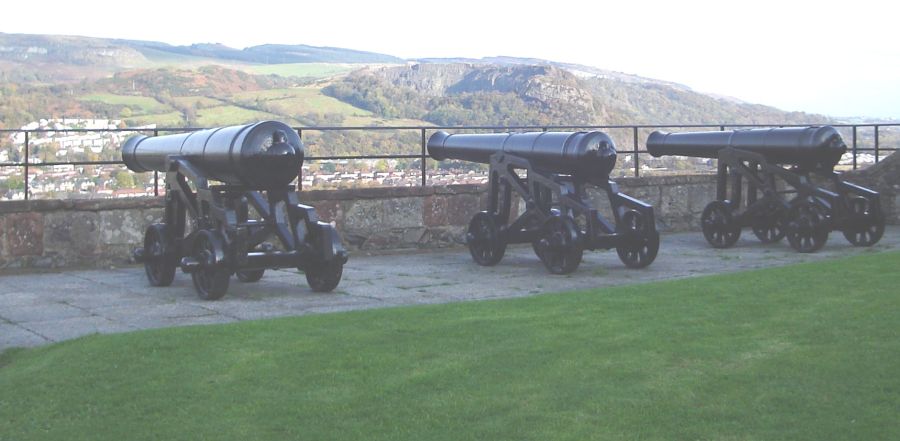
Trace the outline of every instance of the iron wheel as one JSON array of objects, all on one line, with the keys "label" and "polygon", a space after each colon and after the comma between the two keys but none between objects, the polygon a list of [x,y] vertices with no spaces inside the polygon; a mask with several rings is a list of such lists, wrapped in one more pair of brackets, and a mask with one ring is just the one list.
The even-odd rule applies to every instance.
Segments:
[{"label": "iron wheel", "polygon": [[149,226],[145,232],[144,243],[144,265],[146,274],[150,285],[160,287],[169,286],[173,282],[177,265],[177,257],[174,253],[172,248],[174,247],[168,233],[166,225],[161,223],[157,223]]},{"label": "iron wheel", "polygon": [[821,249],[827,241],[829,231],[827,225],[827,215],[824,208],[808,199],[804,199],[794,204],[789,212],[786,227],[786,236],[792,248],[801,253],[810,253]]},{"label": "iron wheel", "polygon": [[192,255],[201,265],[191,273],[194,286],[199,297],[204,300],[217,300],[223,297],[228,289],[231,275],[229,270],[224,266],[221,260],[225,253],[223,243],[219,233],[207,230],[199,232],[194,242]]},{"label": "iron wheel", "polygon": [[701,226],[705,239],[715,248],[728,248],[734,245],[740,237],[741,231],[740,226],[736,224],[733,218],[731,206],[727,203],[722,201],[713,201],[706,206],[701,217]]},{"label": "iron wheel", "polygon": [[579,266],[582,259],[583,251],[580,235],[577,225],[570,215],[552,216],[543,225],[543,236],[539,241],[537,246],[540,250],[538,254],[542,262],[549,271],[554,274],[567,274],[572,272]]},{"label": "iron wheel", "polygon": [[259,281],[263,276],[265,272],[265,269],[259,269],[255,270],[241,270],[236,272],[235,274],[237,278],[240,282],[247,283],[251,283]]},{"label": "iron wheel", "polygon": [[655,259],[658,253],[660,241],[659,234],[655,229],[647,226],[645,216],[636,210],[628,210],[622,217],[620,234],[624,235],[624,241],[616,247],[617,254],[622,262],[629,268],[643,268],[651,264]]},{"label": "iron wheel", "polygon": [[343,262],[339,259],[334,259],[330,261],[318,263],[307,267],[304,272],[308,283],[313,292],[331,292],[336,288],[340,281],[342,276]]},{"label": "iron wheel", "polygon": [[870,200],[861,196],[857,196],[848,201],[847,206],[849,218],[848,225],[842,231],[844,236],[849,242],[855,246],[871,246],[878,242],[883,235],[885,227],[885,218],[879,207],[874,207]]},{"label": "iron wheel", "polygon": [[500,231],[494,214],[483,211],[476,214],[470,222],[467,233],[466,238],[467,243],[471,256],[476,263],[483,266],[492,266],[498,263],[505,254],[506,244],[500,236]]},{"label": "iron wheel", "polygon": [[759,218],[755,220],[752,226],[752,230],[754,234],[762,243],[767,244],[776,243],[780,241],[784,238],[786,233],[784,227],[783,221],[779,215],[773,219],[763,218]]}]

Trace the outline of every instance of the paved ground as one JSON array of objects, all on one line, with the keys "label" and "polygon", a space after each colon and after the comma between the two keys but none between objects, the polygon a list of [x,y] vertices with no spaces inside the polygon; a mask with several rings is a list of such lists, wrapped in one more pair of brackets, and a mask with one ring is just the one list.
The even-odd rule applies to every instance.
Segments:
[{"label": "paved ground", "polygon": [[243,320],[392,306],[527,296],[541,293],[626,284],[820,260],[855,254],[900,249],[900,227],[889,227],[880,243],[870,249],[849,246],[840,233],[833,233],[824,250],[814,254],[797,254],[786,244],[762,245],[747,231],[734,249],[718,250],[709,248],[699,232],[663,235],[661,250],[656,262],[644,270],[625,269],[614,251],[587,252],[577,272],[567,276],[549,276],[528,245],[510,248],[501,263],[494,267],[481,267],[473,263],[467,251],[462,248],[432,252],[401,253],[373,256],[353,255],[345,268],[343,280],[334,293],[318,294],[310,291],[302,274],[288,270],[269,271],[259,283],[243,284],[234,279],[227,295],[219,301],[207,302],[197,298],[188,275],[179,273],[172,287],[154,288],[148,286],[142,267],[102,270],[0,276],[0,350],[17,346],[35,346],[95,333],[110,333],[171,326],[231,322]]}]

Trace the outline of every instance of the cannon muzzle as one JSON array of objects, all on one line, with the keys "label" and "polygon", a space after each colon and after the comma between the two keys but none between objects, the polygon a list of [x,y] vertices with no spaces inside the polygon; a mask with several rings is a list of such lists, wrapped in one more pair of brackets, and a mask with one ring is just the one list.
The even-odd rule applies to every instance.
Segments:
[{"label": "cannon muzzle", "polygon": [[668,133],[659,131],[651,133],[647,142],[647,151],[655,157],[671,155],[705,158],[718,158],[720,150],[728,147],[753,152],[764,156],[766,160],[773,163],[811,168],[832,169],[848,149],[837,130],[830,126],[817,126],[815,127],[798,127],[725,131]]},{"label": "cannon muzzle", "polygon": [[254,189],[271,189],[287,185],[297,177],[304,158],[303,146],[298,134],[286,124],[275,121],[264,121],[254,124],[216,128],[179,134],[150,137],[139,135],[129,138],[123,147],[122,158],[128,168],[136,172],[156,171],[166,172],[170,158],[183,157],[204,173],[207,178],[233,185],[239,185]]},{"label": "cannon muzzle", "polygon": [[604,178],[608,177],[616,162],[616,152],[614,142],[607,134],[599,131],[585,132],[542,132],[479,134],[451,134],[441,131],[430,136],[427,145],[429,154],[436,160],[454,159],[482,163],[489,163],[493,154],[501,152],[522,157],[529,160],[533,165],[541,170],[555,173],[577,175],[587,178],[591,177]]}]

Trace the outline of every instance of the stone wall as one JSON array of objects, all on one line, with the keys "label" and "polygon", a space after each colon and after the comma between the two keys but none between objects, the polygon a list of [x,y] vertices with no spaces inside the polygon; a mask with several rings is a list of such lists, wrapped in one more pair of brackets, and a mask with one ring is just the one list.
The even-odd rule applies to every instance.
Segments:
[{"label": "stone wall", "polygon": [[[141,244],[144,229],[163,215],[163,202],[160,197],[118,200],[48,200],[0,202],[0,269],[29,268],[99,267],[131,263],[131,249]],[[468,185],[444,187],[377,188],[328,191],[305,191],[300,195],[303,202],[316,207],[322,220],[333,221],[350,251],[444,247],[462,245],[465,230],[471,217],[486,205],[485,187]],[[620,191],[654,205],[659,231],[699,230],[699,217],[706,204],[715,198],[715,177],[710,175],[618,179]],[[604,209],[609,206],[605,193],[592,194],[596,206]],[[889,197],[891,210],[895,205],[893,193]],[[890,216],[896,222],[897,214],[895,209]]]},{"label": "stone wall", "polygon": [[[131,249],[141,244],[144,228],[162,216],[164,202],[160,197],[116,200],[47,200],[0,202],[0,269],[29,268],[99,267],[130,263]],[[316,207],[322,220],[333,221],[350,251],[443,247],[462,245],[466,227],[472,216],[487,204],[484,186],[463,186],[353,189],[349,190],[305,191],[300,195],[303,202]],[[715,184],[713,176],[679,176],[675,177],[627,178],[619,180],[621,191],[652,204],[657,209],[659,228],[663,231],[695,229],[703,206],[715,196]],[[598,207],[607,207],[606,194],[594,194]]]}]

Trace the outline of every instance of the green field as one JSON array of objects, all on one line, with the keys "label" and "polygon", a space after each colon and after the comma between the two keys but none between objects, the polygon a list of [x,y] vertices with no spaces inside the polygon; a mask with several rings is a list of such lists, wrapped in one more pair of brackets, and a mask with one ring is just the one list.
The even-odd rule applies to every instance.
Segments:
[{"label": "green field", "polygon": [[158,127],[180,127],[184,126],[184,117],[182,113],[177,111],[170,112],[159,114],[143,115],[126,119],[127,124],[131,127],[145,125],[154,124]]},{"label": "green field", "polygon": [[500,301],[486,301],[329,314],[222,325],[175,328],[90,337],[34,349],[8,351],[0,356],[0,440],[18,440],[405,440],[900,440],[900,293],[900,253],[893,252],[741,273]]},{"label": "green field", "polygon": [[120,95],[105,93],[96,93],[78,97],[82,101],[90,101],[113,105],[120,105],[129,107],[132,111],[134,115],[145,115],[163,113],[173,110],[172,108],[162,103],[151,97],[126,95]]},{"label": "green field", "polygon": [[305,87],[303,88],[277,89],[240,93],[233,96],[234,100],[254,100],[259,99],[264,101],[275,110],[282,114],[289,115],[312,113],[322,114],[329,113],[338,114],[346,116],[368,116],[372,113],[323,94],[319,88]]},{"label": "green field", "polygon": [[347,73],[360,67],[358,66],[343,64],[317,63],[289,63],[285,64],[257,65],[240,68],[252,74],[275,75],[286,77],[300,77],[325,78]]},{"label": "green field", "polygon": [[224,105],[222,101],[217,99],[203,96],[183,96],[181,97],[173,97],[172,99],[182,106],[195,106],[199,108],[206,107],[212,107]]},{"label": "green field", "polygon": [[201,109],[197,111],[197,124],[202,127],[213,127],[254,122],[271,119],[284,121],[285,119],[281,116],[265,112],[257,111],[235,106],[228,105]]}]

